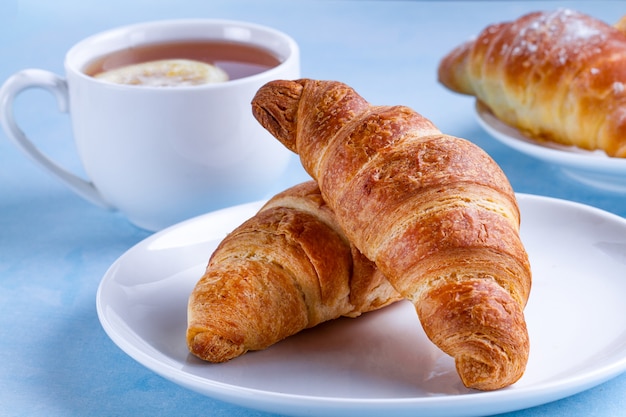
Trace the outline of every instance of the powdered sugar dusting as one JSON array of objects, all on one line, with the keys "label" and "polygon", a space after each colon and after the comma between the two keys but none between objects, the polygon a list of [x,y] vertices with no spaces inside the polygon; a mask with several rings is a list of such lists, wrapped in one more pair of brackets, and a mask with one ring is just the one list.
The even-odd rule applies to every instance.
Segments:
[{"label": "powdered sugar dusting", "polygon": [[533,56],[538,53],[554,56],[558,65],[566,65],[573,57],[588,53],[598,53],[600,50],[599,46],[604,42],[605,36],[601,30],[598,22],[570,9],[559,9],[555,11],[539,14],[532,19],[522,19],[512,25],[511,30],[516,30],[518,34],[515,41],[505,51],[503,47],[502,53],[509,53],[513,56]]},{"label": "powdered sugar dusting", "polygon": [[595,37],[601,36],[601,32],[597,27],[593,27],[587,22],[573,15],[573,13],[569,10],[565,10],[562,14],[555,16],[563,25],[564,30],[563,37],[564,42],[584,41],[588,41]]}]

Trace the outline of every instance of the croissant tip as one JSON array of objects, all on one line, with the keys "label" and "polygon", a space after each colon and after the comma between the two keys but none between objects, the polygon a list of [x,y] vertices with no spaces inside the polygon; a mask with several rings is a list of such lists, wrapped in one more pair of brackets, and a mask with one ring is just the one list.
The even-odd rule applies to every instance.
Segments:
[{"label": "croissant tip", "polygon": [[483,391],[491,391],[501,389],[511,385],[518,381],[523,373],[523,369],[521,372],[515,371],[508,371],[491,364],[479,361],[472,358],[463,358],[456,361],[456,365],[457,371],[464,385],[468,388]]},{"label": "croissant tip", "polygon": [[275,80],[269,82],[260,88],[255,95],[251,103],[253,115],[261,125],[291,151],[296,152],[296,133],[297,112],[303,85],[297,81],[281,80]]},{"label": "croissant tip", "polygon": [[228,361],[245,353],[245,351],[242,344],[233,341],[212,332],[206,331],[188,335],[188,350],[194,355],[203,360],[215,363],[219,363]]}]

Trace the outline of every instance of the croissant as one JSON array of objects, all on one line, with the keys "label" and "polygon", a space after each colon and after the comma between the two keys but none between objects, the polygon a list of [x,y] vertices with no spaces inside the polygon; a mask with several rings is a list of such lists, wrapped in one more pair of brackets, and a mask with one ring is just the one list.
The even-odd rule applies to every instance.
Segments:
[{"label": "croissant", "polygon": [[536,12],[525,15],[514,21],[490,25],[481,32],[476,39],[460,45],[441,60],[438,70],[439,81],[452,91],[474,96],[489,108],[498,119],[537,140],[554,142],[590,150],[604,150],[608,156],[626,157],[626,33],[624,21],[618,22],[614,27],[581,13],[566,8],[549,12]]},{"label": "croissant", "polygon": [[323,196],[347,236],[364,255],[373,261],[400,294],[412,302],[427,336],[445,352],[454,357],[457,370],[465,386],[483,390],[497,389],[515,383],[525,371],[529,350],[529,340],[523,312],[531,287],[531,273],[528,258],[519,236],[520,215],[515,196],[507,179],[499,167],[486,153],[469,141],[443,134],[428,120],[409,108],[402,106],[372,106],[348,86],[339,82],[302,79],[294,81],[279,80],[268,83],[258,91],[252,101],[253,113],[259,122],[288,148],[299,154],[303,167],[317,181]]},{"label": "croissant", "polygon": [[626,15],[624,15],[619,21],[614,24],[614,27],[626,35]]},{"label": "croissant", "polygon": [[264,349],[302,330],[341,316],[355,317],[365,312],[381,308],[401,298],[371,262],[352,246],[336,223],[334,215],[322,198],[315,182],[309,181],[293,187],[275,196],[264,205],[258,213],[238,227],[221,242],[211,256],[205,273],[195,286],[189,298],[188,309],[187,345],[191,353],[204,360],[212,362],[224,362],[239,356],[250,350]]}]

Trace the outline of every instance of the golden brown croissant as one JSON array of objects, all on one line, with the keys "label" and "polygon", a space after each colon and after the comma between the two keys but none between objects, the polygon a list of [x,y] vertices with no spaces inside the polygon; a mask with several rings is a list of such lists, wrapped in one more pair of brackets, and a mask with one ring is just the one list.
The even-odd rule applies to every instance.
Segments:
[{"label": "golden brown croissant", "polygon": [[532,137],[591,150],[600,149],[615,157],[626,157],[626,34],[615,27],[578,12],[565,9],[549,12],[536,12],[525,15],[514,21],[490,25],[481,32],[476,39],[460,45],[441,60],[438,72],[439,80],[443,85],[456,92],[475,96],[490,108],[496,117]]},{"label": "golden brown croissant", "polygon": [[253,112],[258,121],[290,149],[298,153],[305,169],[318,183],[324,198],[348,237],[383,273],[400,294],[412,301],[428,337],[444,351],[454,357],[460,377],[468,387],[486,390],[496,389],[514,383],[524,373],[529,351],[529,342],[523,312],[531,287],[531,274],[527,255],[519,237],[519,212],[515,196],[505,175],[491,158],[471,142],[442,134],[431,122],[407,107],[371,106],[351,88],[340,82],[305,80],[275,81],[262,86],[253,100]]},{"label": "golden brown croissant", "polygon": [[210,362],[224,362],[251,350],[260,350],[302,330],[341,316],[355,317],[364,312],[380,308],[401,298],[375,266],[351,245],[336,223],[333,213],[324,202],[314,180],[293,187],[275,196],[253,217],[245,222],[222,241],[212,255],[204,275],[195,286],[189,298],[187,340],[188,348],[195,355]]},{"label": "golden brown croissant", "polygon": [[624,15],[619,21],[614,24],[614,27],[626,35],[626,15]]}]

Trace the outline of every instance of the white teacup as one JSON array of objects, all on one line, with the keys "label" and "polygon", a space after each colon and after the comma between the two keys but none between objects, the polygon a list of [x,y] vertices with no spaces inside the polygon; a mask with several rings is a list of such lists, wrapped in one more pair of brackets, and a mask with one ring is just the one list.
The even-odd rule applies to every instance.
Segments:
[{"label": "white teacup", "polygon": [[[84,39],[69,50],[65,59],[65,78],[43,70],[23,70],[7,80],[0,91],[0,117],[9,138],[36,162],[63,181],[81,196],[98,205],[118,210],[137,226],[150,230],[158,230],[187,218],[225,206],[263,198],[286,169],[291,154],[256,122],[251,114],[250,101],[260,86],[273,79],[291,79],[299,77],[299,48],[292,38],[276,30],[250,23],[223,20],[194,19],[150,22],[118,28]],[[86,75],[85,70],[98,58],[117,51],[152,44],[191,41],[215,40],[247,44],[267,50],[278,59],[279,64],[256,74],[223,82],[189,86],[162,87],[115,84]],[[32,87],[47,89],[56,96],[63,111],[69,111],[76,144],[88,181],[59,166],[38,150],[18,126],[13,115],[13,100],[24,90]]]}]

